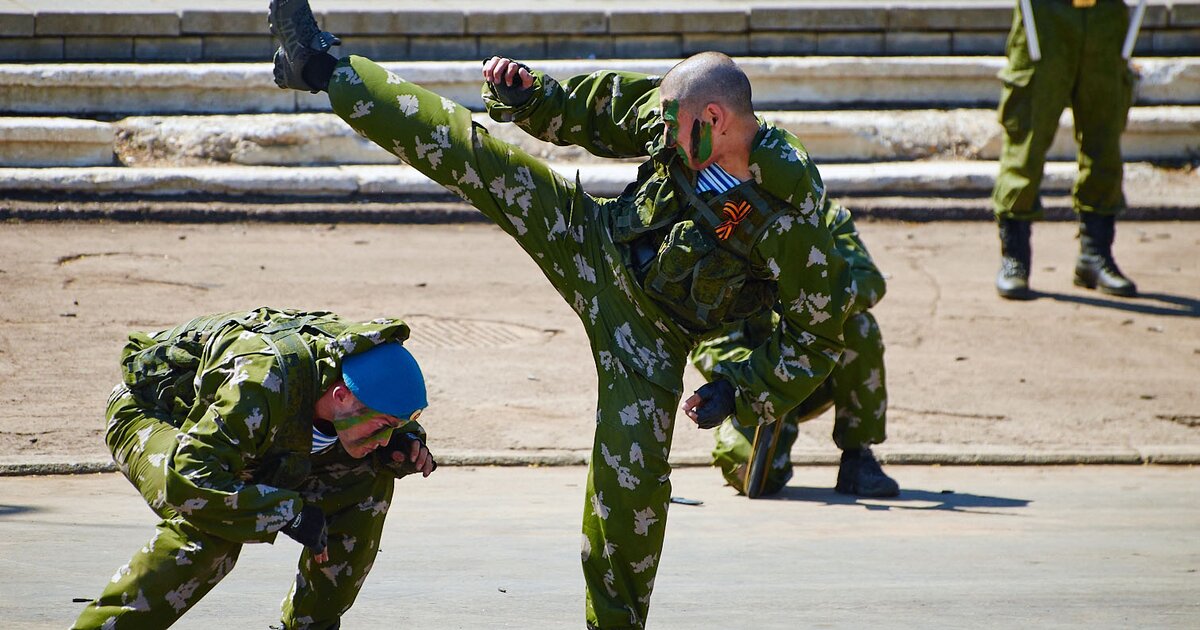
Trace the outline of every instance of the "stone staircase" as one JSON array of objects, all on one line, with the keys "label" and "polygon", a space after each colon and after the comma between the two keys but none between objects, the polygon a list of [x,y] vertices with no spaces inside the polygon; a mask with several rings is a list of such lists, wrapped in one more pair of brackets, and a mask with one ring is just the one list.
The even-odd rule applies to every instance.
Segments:
[{"label": "stone staircase", "polygon": [[[733,53],[752,79],[759,112],[804,140],[834,195],[909,198],[913,207],[937,208],[930,198],[970,198],[980,217],[995,174],[1001,134],[994,110],[1000,87],[995,75],[1005,61],[998,54],[1011,14],[1011,2],[743,2],[704,0],[683,11],[674,3],[579,2],[566,12],[549,3],[526,2],[524,13],[505,13],[506,3],[447,2],[430,12],[404,2],[325,2],[324,26],[346,37],[345,51],[379,57],[390,70],[480,111],[479,58],[494,50],[518,56],[559,78],[610,67],[662,74],[682,54],[708,48]],[[361,138],[330,113],[324,96],[280,90],[272,83],[270,65],[260,60],[270,56],[270,40],[252,46],[239,38],[266,37],[263,11],[243,1],[196,11],[161,0],[139,10],[65,7],[9,16],[0,0],[0,217],[13,199],[311,199],[430,199],[443,194],[437,186]],[[1123,142],[1132,206],[1144,197],[1175,208],[1174,216],[1200,218],[1200,176],[1190,166],[1200,160],[1200,0],[1152,2],[1139,42],[1137,98]],[[615,195],[631,177],[637,164],[597,160],[578,149],[553,147],[476,114],[493,132],[571,174],[578,170],[589,192]],[[1044,188],[1050,196],[1068,191],[1075,174],[1072,117],[1066,112],[1054,147]],[[10,55],[12,42],[25,41],[27,51],[46,38],[62,39],[62,56]],[[85,63],[64,51],[95,39],[92,59],[127,59],[131,62]],[[102,53],[126,38],[133,53],[128,57]],[[413,53],[441,37],[441,54]],[[592,48],[565,45],[590,41]]]}]

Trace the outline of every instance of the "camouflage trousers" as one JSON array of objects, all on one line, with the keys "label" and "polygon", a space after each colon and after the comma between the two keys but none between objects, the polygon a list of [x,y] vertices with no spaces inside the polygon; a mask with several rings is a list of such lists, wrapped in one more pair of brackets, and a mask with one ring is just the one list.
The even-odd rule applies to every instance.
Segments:
[{"label": "camouflage trousers", "polygon": [[671,487],[668,461],[675,411],[682,392],[682,374],[693,339],[675,325],[637,285],[609,231],[611,201],[593,199],[538,159],[491,137],[483,127],[474,124],[467,109],[405,80],[364,58],[350,57],[340,62],[328,89],[333,110],[355,129],[474,206],[512,237],[529,254],[562,297],[574,307],[587,331],[597,367],[599,386],[595,435],[584,505],[582,559],[587,590],[586,617],[589,626],[599,628],[643,628],[662,547]]},{"label": "camouflage trousers", "polygon": [[[869,312],[862,312],[847,319],[843,329],[846,348],[828,379],[807,399],[784,418],[775,452],[764,486],[763,494],[771,494],[783,488],[793,475],[790,451],[798,436],[798,425],[817,416],[832,405],[835,410],[833,441],[840,449],[857,448],[885,441],[887,399],[882,335],[875,319]],[[717,430],[713,459],[727,481],[735,488],[743,488],[756,427],[744,427],[728,419]],[[767,330],[740,326],[728,333],[702,341],[692,353],[692,362],[706,378],[711,378],[711,368],[719,361],[744,359],[761,341]]]},{"label": "camouflage trousers", "polygon": [[[91,601],[74,624],[74,629],[156,629],[169,627],[232,570],[243,546],[196,528],[185,516],[165,503],[166,463],[173,454],[181,431],[162,416],[138,406],[126,388],[119,385],[108,402],[106,442],[121,470],[161,519],[150,541],[116,571],[98,599]],[[282,606],[282,622],[288,630],[338,628],[340,615],[350,608],[374,562],[395,480],[390,474],[377,474],[368,460],[354,460],[337,446],[313,458],[312,473],[297,490],[304,500],[321,508],[328,518],[328,562],[319,565],[312,561],[311,552],[303,548],[295,581]]]}]

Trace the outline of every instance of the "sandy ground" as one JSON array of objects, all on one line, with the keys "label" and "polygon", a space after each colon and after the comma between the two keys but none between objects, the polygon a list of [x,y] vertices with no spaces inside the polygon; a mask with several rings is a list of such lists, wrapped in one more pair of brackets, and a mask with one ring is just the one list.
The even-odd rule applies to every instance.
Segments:
[{"label": "sandy ground", "polygon": [[[105,397],[118,378],[116,359],[128,330],[158,330],[198,314],[266,305],[332,310],[350,317],[403,316],[415,331],[410,346],[422,362],[430,387],[431,407],[423,418],[436,452],[468,458],[495,454],[519,460],[557,453],[582,458],[591,447],[596,378],[582,327],[526,255],[499,230],[487,225],[428,225],[128,224],[88,223],[11,223],[0,225],[0,463],[109,459],[100,437]],[[885,334],[890,394],[889,439],[878,451],[888,454],[1003,453],[1200,453],[1200,222],[1129,222],[1118,225],[1117,258],[1144,293],[1138,300],[1111,298],[1070,285],[1076,245],[1072,223],[1045,223],[1034,226],[1034,284],[1041,298],[1025,303],[999,300],[992,287],[998,250],[993,224],[981,222],[916,224],[865,220],[859,228],[890,283],[888,295],[875,311]],[[681,419],[675,434],[675,458],[702,462],[712,437]],[[833,457],[830,414],[805,426],[796,453]],[[686,385],[699,386],[698,375],[689,371]]]}]

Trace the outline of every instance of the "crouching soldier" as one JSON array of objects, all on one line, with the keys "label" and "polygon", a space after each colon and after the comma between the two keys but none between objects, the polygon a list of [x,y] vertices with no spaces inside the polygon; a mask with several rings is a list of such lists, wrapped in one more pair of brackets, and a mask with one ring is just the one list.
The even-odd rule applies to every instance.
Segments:
[{"label": "crouching soldier", "polygon": [[[890,497],[899,494],[898,484],[884,473],[868,447],[884,441],[887,403],[882,335],[870,310],[882,297],[886,291],[885,281],[860,238],[848,209],[827,200],[824,207],[824,222],[832,230],[837,250],[848,263],[858,291],[842,330],[847,347],[822,385],[780,421],[747,427],[730,418],[717,429],[713,459],[729,483],[740,492],[752,498],[780,491],[792,476],[790,450],[798,435],[798,424],[810,420],[833,406],[835,410],[833,441],[843,451],[835,488],[838,493],[872,497]],[[742,360],[767,339],[780,318],[775,313],[767,312],[731,325],[701,343],[692,351],[691,360],[706,378],[713,378],[713,368],[721,362]]]},{"label": "crouching soldier", "polygon": [[304,545],[294,586],[282,603],[282,626],[287,629],[334,629],[357,595],[375,559],[395,479],[417,471],[427,476],[437,467],[425,445],[425,433],[416,420],[427,404],[424,380],[417,362],[401,344],[410,332],[403,322],[389,318],[354,324],[331,313],[287,311],[261,308],[249,312],[208,315],[151,335],[134,332],[122,355],[123,382],[112,391],[107,410],[106,442],[119,468],[161,519],[151,540],[115,573],[99,598],[89,603],[74,625],[78,629],[164,628],[170,626],[232,570],[244,543],[273,542],[280,532]]}]

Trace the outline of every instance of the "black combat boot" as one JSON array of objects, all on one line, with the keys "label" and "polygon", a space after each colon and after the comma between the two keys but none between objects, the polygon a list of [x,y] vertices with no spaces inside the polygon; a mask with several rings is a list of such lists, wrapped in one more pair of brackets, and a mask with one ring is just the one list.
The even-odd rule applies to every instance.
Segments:
[{"label": "black combat boot", "polygon": [[341,40],[330,32],[320,30],[307,0],[270,0],[268,17],[270,33],[282,43],[273,58],[275,83],[282,88],[309,91],[315,93],[325,90],[338,60],[326,52],[333,46],[341,44]]},{"label": "black combat boot", "polygon": [[1014,219],[999,219],[998,223],[1001,246],[1001,268],[996,279],[996,287],[1000,296],[1007,299],[1024,300],[1032,299],[1033,295],[1029,288],[1029,277],[1031,262],[1031,246],[1030,242],[1031,222]]},{"label": "black combat boot", "polygon": [[898,495],[900,490],[897,482],[884,473],[868,446],[857,449],[845,449],[842,454],[835,491],[839,493],[869,497],[893,497]]},{"label": "black combat boot", "polygon": [[1121,273],[1112,255],[1112,246],[1115,234],[1115,216],[1098,215],[1092,212],[1082,212],[1080,216],[1079,231],[1081,250],[1075,267],[1074,284],[1082,287],[1099,289],[1102,293],[1124,297],[1133,297],[1137,295],[1136,285]]}]

